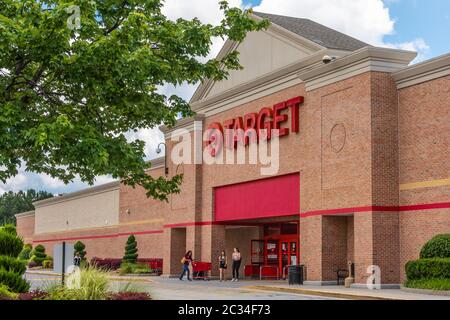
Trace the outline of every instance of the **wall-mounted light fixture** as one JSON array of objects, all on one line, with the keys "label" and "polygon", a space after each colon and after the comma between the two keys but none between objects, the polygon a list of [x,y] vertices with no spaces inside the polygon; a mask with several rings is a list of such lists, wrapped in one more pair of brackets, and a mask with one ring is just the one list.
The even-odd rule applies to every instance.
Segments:
[{"label": "wall-mounted light fixture", "polygon": [[165,176],[167,177],[169,173],[169,169],[167,165],[167,147],[165,143],[164,142],[160,142],[156,150],[156,153],[159,154],[162,152],[162,148],[161,150],[160,146],[163,145],[165,149],[165,156],[164,154],[165,162]]}]

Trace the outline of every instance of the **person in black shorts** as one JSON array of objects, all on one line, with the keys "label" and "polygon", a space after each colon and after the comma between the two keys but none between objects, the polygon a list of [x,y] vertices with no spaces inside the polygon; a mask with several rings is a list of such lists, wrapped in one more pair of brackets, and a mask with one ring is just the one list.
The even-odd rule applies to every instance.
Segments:
[{"label": "person in black shorts", "polygon": [[225,271],[227,268],[227,259],[225,251],[222,251],[220,256],[218,257],[219,265],[219,278],[220,282],[225,281],[226,281],[225,276]]}]

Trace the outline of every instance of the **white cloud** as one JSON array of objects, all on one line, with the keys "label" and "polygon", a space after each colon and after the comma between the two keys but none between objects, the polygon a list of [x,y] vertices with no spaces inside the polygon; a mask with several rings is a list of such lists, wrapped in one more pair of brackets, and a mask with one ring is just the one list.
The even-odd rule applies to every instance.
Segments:
[{"label": "white cloud", "polygon": [[381,0],[286,0],[282,1],[270,0],[263,0],[259,6],[254,7],[255,11],[277,14],[310,19],[373,45],[382,45],[384,36],[394,33],[395,22],[390,16],[389,10]]},{"label": "white cloud", "polygon": [[388,44],[390,43],[385,44],[386,47],[399,49],[418,52],[418,56],[416,58],[412,63],[417,63],[427,59],[430,52],[430,46],[426,43],[424,39],[420,38],[415,39],[415,40],[407,42],[396,44]]}]

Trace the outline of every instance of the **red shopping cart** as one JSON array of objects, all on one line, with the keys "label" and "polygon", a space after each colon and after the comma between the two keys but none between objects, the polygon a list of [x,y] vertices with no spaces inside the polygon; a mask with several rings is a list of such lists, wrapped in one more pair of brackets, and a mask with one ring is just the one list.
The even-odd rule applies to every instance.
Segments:
[{"label": "red shopping cart", "polygon": [[211,276],[211,272],[212,264],[207,262],[199,262],[195,261],[192,263],[193,269],[193,279],[198,280],[210,280]]}]

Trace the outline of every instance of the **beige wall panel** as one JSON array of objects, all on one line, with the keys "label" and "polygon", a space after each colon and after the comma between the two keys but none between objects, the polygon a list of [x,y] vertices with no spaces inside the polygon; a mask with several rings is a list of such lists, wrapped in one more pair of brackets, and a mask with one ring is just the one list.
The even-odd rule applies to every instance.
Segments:
[{"label": "beige wall panel", "polygon": [[36,208],[35,215],[35,234],[58,232],[87,228],[92,228],[112,226],[117,225],[119,221],[119,190],[115,189],[78,198],[68,199],[68,200]]}]

